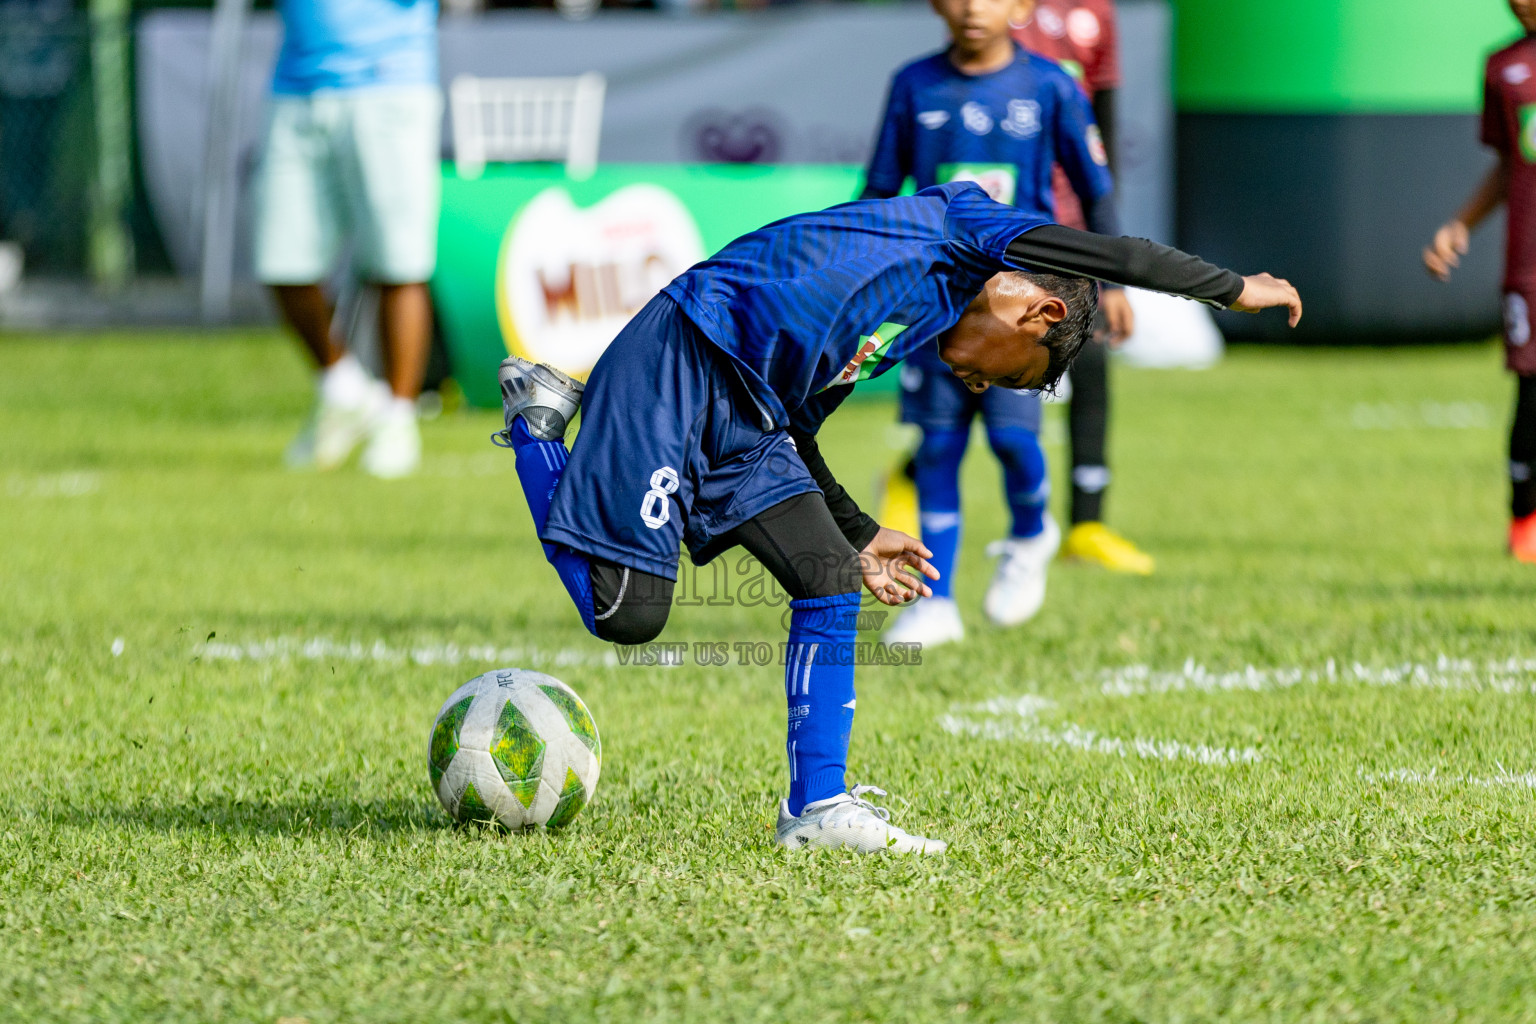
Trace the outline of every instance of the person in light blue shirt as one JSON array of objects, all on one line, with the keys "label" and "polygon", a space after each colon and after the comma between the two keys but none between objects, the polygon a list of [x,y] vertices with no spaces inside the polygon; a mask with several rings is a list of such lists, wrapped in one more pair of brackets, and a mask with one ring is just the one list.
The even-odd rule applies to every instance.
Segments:
[{"label": "person in light blue shirt", "polygon": [[[431,310],[426,284],[435,268],[440,189],[439,161],[442,103],[437,77],[436,0],[277,0],[286,32],[273,75],[270,119],[259,179],[255,260],[258,277],[271,287],[285,319],[304,343],[321,371],[314,417],[286,452],[286,463],[295,468],[335,469],[364,441],[363,468],[387,479],[412,473],[420,461],[420,437],[414,413],[431,337]],[[333,304],[322,288],[345,248],[359,281],[379,289],[379,326],[386,383],[375,382],[332,332]]]},{"label": "person in light blue shirt", "polygon": [[279,0],[277,6],[284,20],[285,34],[271,85],[275,94],[304,96],[328,89],[349,90],[380,86],[436,86],[438,79],[436,34],[437,0]]}]

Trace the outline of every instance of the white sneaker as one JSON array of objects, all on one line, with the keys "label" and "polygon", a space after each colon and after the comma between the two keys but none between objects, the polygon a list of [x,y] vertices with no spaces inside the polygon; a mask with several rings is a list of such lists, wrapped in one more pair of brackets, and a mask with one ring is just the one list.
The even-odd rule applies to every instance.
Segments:
[{"label": "white sneaker", "polygon": [[369,434],[390,397],[388,388],[371,378],[352,356],[345,357],[321,375],[316,403],[309,420],[284,452],[284,464],[291,469],[309,469],[332,470],[343,464],[356,448]]},{"label": "white sneaker", "polygon": [[931,597],[918,599],[916,603],[902,611],[881,639],[886,643],[917,643],[929,648],[964,639],[964,628],[956,603],[952,598]]},{"label": "white sneaker", "polygon": [[861,785],[846,793],[805,806],[798,817],[789,814],[787,801],[781,801],[776,832],[776,844],[795,850],[802,847],[845,848],[862,853],[882,852],[928,854],[944,853],[947,848],[947,842],[909,834],[889,822],[889,811],[860,798],[867,792],[883,797],[886,793],[878,787]]},{"label": "white sneaker", "polygon": [[421,463],[421,442],[419,426],[413,403],[396,401],[391,403],[384,413],[378,417],[361,460],[363,469],[373,476],[383,479],[397,479],[414,473]]},{"label": "white sneaker", "polygon": [[370,432],[378,416],[377,403],[355,406],[342,406],[322,401],[317,404],[309,420],[285,450],[284,465],[291,469],[316,469],[327,471],[341,466]]},{"label": "white sneaker", "polygon": [[1046,514],[1044,529],[1038,536],[1027,538],[1008,538],[989,545],[986,553],[1001,558],[984,601],[985,612],[994,624],[1006,627],[1020,624],[1035,616],[1044,604],[1048,568],[1060,545],[1062,533],[1052,516]]}]

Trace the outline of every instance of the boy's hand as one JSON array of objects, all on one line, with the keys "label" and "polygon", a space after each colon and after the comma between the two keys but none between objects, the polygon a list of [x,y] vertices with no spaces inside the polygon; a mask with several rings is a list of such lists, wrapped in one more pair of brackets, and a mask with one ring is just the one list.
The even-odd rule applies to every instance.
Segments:
[{"label": "boy's hand", "polygon": [[1441,281],[1448,281],[1454,268],[1459,267],[1460,257],[1469,251],[1469,230],[1466,224],[1457,218],[1445,224],[1437,231],[1431,244],[1424,249],[1422,256],[1424,264],[1429,273]]},{"label": "boy's hand", "polygon": [[933,555],[918,539],[882,526],[877,534],[860,554],[860,568],[864,586],[881,602],[888,605],[902,605],[917,596],[929,597],[933,592],[917,574],[936,580],[941,575],[926,559]]},{"label": "boy's hand", "polygon": [[1105,340],[1113,347],[1117,347],[1133,333],[1135,324],[1134,312],[1123,288],[1106,288],[1102,293],[1100,304],[1108,330]]},{"label": "boy's hand", "polygon": [[1289,311],[1289,326],[1296,327],[1302,315],[1302,303],[1298,292],[1288,281],[1276,278],[1267,273],[1243,277],[1244,288],[1237,301],[1228,308],[1238,312],[1255,312],[1267,308],[1286,306]]}]

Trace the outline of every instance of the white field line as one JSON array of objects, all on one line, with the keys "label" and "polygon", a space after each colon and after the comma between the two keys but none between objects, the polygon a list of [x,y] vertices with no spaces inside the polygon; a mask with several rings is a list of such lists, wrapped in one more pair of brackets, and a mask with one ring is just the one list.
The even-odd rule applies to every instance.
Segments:
[{"label": "white field line", "polygon": [[558,666],[617,665],[617,657],[611,649],[590,651],[570,648],[548,649],[533,647],[500,647],[489,645],[436,644],[392,647],[380,640],[339,642],[324,638],[278,637],[241,643],[207,642],[196,649],[199,656],[211,660],[244,661],[343,661],[400,664],[408,662],[424,666],[445,665],[452,666],[465,663],[511,665],[522,663],[538,663]]},{"label": "white field line", "polygon": [[1467,786],[1481,788],[1515,788],[1536,790],[1536,772],[1513,773],[1501,767],[1496,774],[1489,776],[1477,776],[1455,773],[1442,773],[1437,769],[1421,770],[1400,768],[1381,773],[1371,773],[1361,770],[1358,776],[1368,782],[1432,786]]},{"label": "white field line", "polygon": [[80,471],[30,476],[14,474],[7,478],[6,491],[11,497],[26,498],[81,497],[99,492],[102,482],[102,473],[90,471]]},{"label": "white field line", "polygon": [[1493,429],[1499,420],[1489,405],[1477,401],[1447,402],[1426,401],[1416,405],[1397,403],[1356,403],[1351,410],[1350,423],[1357,430],[1391,430],[1432,429],[1467,430]]},{"label": "white field line", "polygon": [[1104,735],[1071,723],[1058,728],[1048,728],[1037,721],[1040,712],[1053,706],[1053,702],[1036,695],[1026,695],[1019,697],[1001,697],[955,709],[957,713],[941,716],[939,725],[952,734],[999,741],[1015,741],[1065,747],[1103,755],[1171,761],[1189,761],[1209,765],[1226,765],[1257,762],[1263,757],[1254,747],[1230,748],[1139,737],[1123,738]]},{"label": "white field line", "polygon": [[1285,667],[1257,668],[1251,665],[1236,671],[1212,671],[1190,659],[1178,671],[1155,670],[1145,665],[1133,665],[1101,672],[1101,693],[1121,697],[1179,692],[1254,692],[1282,690],[1300,686],[1350,685],[1514,694],[1536,694],[1536,659],[1516,658],[1478,662],[1441,656],[1433,663],[1408,663],[1380,668],[1357,663],[1341,665],[1330,659],[1321,667]]}]

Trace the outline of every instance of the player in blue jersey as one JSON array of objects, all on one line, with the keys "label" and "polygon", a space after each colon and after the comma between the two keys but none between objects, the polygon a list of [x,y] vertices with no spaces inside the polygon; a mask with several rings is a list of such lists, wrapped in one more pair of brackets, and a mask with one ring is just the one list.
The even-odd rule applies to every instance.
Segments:
[{"label": "player in blue jersey", "polygon": [[[500,367],[506,425],[496,440],[515,450],[517,472],[543,547],[590,632],[607,641],[632,645],[656,638],[668,618],[681,543],[698,565],[739,544],[756,556],[792,598],[786,664],[790,793],[779,809],[778,843],[923,853],[943,851],[944,843],[903,832],[844,779],[855,705],[853,656],[860,583],[886,605],[931,593],[930,552],[918,540],[875,523],[836,482],[817,448],[816,430],[858,382],[880,374],[923,347],[936,348],[945,364],[972,390],[1044,388],[1058,380],[1087,336],[1098,302],[1094,279],[1161,290],[1240,310],[1287,305],[1293,325],[1301,314],[1300,298],[1288,284],[1265,275],[1245,279],[1153,242],[1078,232],[994,201],[973,183],[954,183],[895,199],[859,201],[778,221],[740,238],[678,277],[634,317],[601,357],[584,386],[552,368],[513,357]],[[568,454],[561,438],[579,407],[584,426]]]},{"label": "player in blue jersey", "polygon": [[[1053,170],[1059,163],[1081,204],[1089,231],[1118,236],[1108,158],[1086,94],[1061,65],[1025,50],[1012,38],[1010,22],[1027,11],[1017,0],[931,0],[953,40],[946,50],[906,65],[893,77],[878,143],[867,170],[864,197],[894,197],[910,177],[918,189],[955,180],[977,180],[993,198],[1048,221],[1056,221]],[[941,574],[932,597],[903,612],[886,635],[887,642],[932,645],[961,640],[965,633],[953,593],[953,572],[961,536],[960,470],[975,416],[981,415],[990,445],[1003,467],[1004,492],[1013,517],[1009,536],[988,549],[1001,557],[983,607],[996,625],[1015,626],[1033,617],[1044,603],[1048,567],[1061,542],[1061,531],[1048,512],[1049,477],[1038,435],[1042,409],[1038,394],[997,389],[977,396],[947,370],[934,351],[916,351],[902,369],[901,419],[918,426],[923,436],[911,462],[918,498],[922,538]],[[1128,335],[1133,317],[1122,289],[1105,290],[1102,300],[1113,334]]]}]

